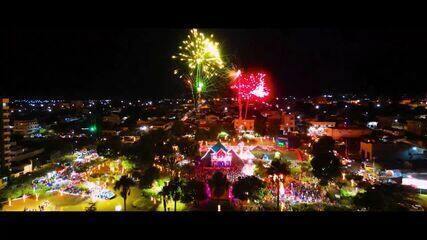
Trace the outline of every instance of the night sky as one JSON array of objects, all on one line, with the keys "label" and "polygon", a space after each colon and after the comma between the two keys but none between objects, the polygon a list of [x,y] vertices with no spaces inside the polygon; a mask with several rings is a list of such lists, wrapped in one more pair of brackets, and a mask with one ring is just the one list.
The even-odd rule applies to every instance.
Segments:
[{"label": "night sky", "polygon": [[[293,28],[291,29],[204,29],[205,32],[213,33],[222,46],[224,57],[240,67],[262,69],[270,74],[276,95],[296,95],[301,96],[328,93],[366,93],[374,95],[426,94],[427,90],[427,28]],[[113,97],[124,98],[156,98],[169,96],[178,97],[185,93],[184,84],[171,73],[177,64],[170,58],[176,51],[178,43],[187,35],[187,29],[130,29],[108,28],[10,28],[7,32],[2,59],[6,64],[2,67],[2,78],[8,81],[2,81],[0,95],[14,97],[44,97],[85,98]]]}]

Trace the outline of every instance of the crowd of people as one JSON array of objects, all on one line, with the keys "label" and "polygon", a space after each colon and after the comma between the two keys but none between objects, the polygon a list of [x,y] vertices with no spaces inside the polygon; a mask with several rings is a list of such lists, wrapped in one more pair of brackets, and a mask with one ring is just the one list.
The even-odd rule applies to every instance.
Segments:
[{"label": "crowd of people", "polygon": [[285,187],[283,192],[281,196],[282,201],[286,201],[290,203],[290,204],[307,203],[313,203],[324,202],[325,200],[324,196],[322,193],[321,187],[319,185],[315,185],[299,182],[293,182],[289,184],[289,185]]},{"label": "crowd of people", "polygon": [[[77,172],[75,168],[89,162],[85,161],[77,161],[77,160],[70,165],[64,166],[60,169],[48,173],[44,176],[33,180],[33,189],[37,189],[41,184],[48,188],[48,191],[58,191],[62,194],[78,195],[83,196],[91,196],[92,198],[107,199],[111,199],[116,195],[111,191],[91,182],[87,178],[87,174]],[[87,158],[80,156],[76,159],[92,159],[93,153],[92,153]]]}]

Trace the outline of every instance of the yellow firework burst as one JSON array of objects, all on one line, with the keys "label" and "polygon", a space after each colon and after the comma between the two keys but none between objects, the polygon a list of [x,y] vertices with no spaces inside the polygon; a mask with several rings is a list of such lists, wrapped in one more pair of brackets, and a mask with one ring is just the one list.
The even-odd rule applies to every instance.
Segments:
[{"label": "yellow firework burst", "polygon": [[[197,75],[203,75],[200,77],[206,78],[210,78],[218,75],[218,71],[224,68],[224,64],[222,60],[219,47],[219,43],[214,41],[213,35],[207,36],[201,32],[196,29],[192,29],[186,39],[182,43],[179,47],[179,54],[172,56],[173,59],[177,59],[182,62],[186,64],[190,70],[190,75],[193,75],[195,71]],[[178,74],[178,71],[174,71],[175,74]]]}]

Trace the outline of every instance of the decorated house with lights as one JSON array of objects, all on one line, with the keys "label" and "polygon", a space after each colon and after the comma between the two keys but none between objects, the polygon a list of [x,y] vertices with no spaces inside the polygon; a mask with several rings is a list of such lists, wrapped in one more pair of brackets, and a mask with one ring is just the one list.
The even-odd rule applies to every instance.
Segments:
[{"label": "decorated house with lights", "polygon": [[233,157],[236,161],[236,159],[240,160],[239,156],[237,154],[234,150],[230,149],[228,149],[220,142],[218,142],[208,150],[201,159],[202,163],[204,167],[215,168],[213,169],[220,168],[230,168],[232,165]]},{"label": "decorated house with lights", "polygon": [[234,149],[230,147],[228,148],[221,143],[222,142],[218,142],[208,149],[201,158],[198,164],[198,168],[197,175],[203,179],[208,179],[215,171],[220,171],[227,175],[229,178],[231,180],[238,177],[238,175],[241,175],[244,164],[238,153]]}]

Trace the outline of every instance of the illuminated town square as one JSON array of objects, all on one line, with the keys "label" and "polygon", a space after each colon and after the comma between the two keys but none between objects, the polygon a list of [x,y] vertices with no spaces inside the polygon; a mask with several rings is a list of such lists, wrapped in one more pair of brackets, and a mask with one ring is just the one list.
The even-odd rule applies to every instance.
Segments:
[{"label": "illuminated town square", "polygon": [[[169,212],[185,211],[236,212],[297,212],[348,211],[352,212],[425,211],[427,207],[427,90],[420,88],[421,94],[392,96],[366,93],[338,93],[329,86],[321,86],[322,94],[289,94],[287,85],[297,84],[297,90],[315,88],[314,84],[304,84],[304,72],[311,69],[301,70],[301,82],[282,85],[276,74],[261,61],[251,65],[251,61],[245,62],[223,37],[233,30],[193,29],[175,30],[180,39],[169,46],[170,54],[156,54],[156,59],[169,67],[156,71],[168,79],[166,86],[156,83],[156,79],[139,89],[132,83],[122,88],[108,87],[116,96],[89,97],[83,96],[63,97],[59,94],[48,97],[32,97],[5,95],[1,99],[1,126],[0,210],[6,212],[125,212],[146,211]],[[108,64],[108,73],[95,73],[103,77],[114,74],[112,69],[123,67],[123,72],[139,72],[138,68],[130,64]],[[163,87],[169,92],[158,97],[130,94],[140,90],[154,93]],[[129,44],[136,48],[142,42]],[[93,50],[103,58],[109,57]],[[120,75],[115,81],[123,81]]]}]

